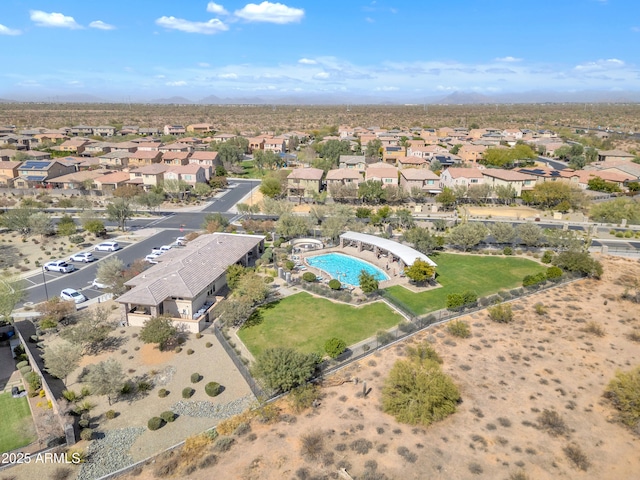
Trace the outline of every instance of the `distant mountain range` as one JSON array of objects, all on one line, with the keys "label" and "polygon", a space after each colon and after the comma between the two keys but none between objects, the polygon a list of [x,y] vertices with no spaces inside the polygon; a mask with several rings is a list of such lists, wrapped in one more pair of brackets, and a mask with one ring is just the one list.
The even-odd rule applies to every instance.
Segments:
[{"label": "distant mountain range", "polygon": [[374,105],[401,105],[411,104],[415,105],[432,104],[520,104],[543,103],[640,103],[640,91],[591,91],[569,92],[535,91],[487,95],[475,92],[465,92],[457,91],[445,96],[411,97],[402,94],[394,97],[384,97],[372,95],[321,94],[269,96],[223,97],[210,95],[198,100],[193,100],[180,96],[153,99],[131,98],[106,98],[85,94],[75,94],[51,96],[44,98],[0,98],[0,103],[26,102],[49,103],[127,103],[199,105]]}]

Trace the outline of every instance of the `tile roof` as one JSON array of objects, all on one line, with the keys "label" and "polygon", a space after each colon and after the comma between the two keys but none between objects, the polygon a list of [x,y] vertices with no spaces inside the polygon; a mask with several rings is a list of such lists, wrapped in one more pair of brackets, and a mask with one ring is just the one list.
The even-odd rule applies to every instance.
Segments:
[{"label": "tile roof", "polygon": [[409,180],[428,180],[432,179],[435,180],[439,180],[440,177],[430,170],[428,169],[408,168],[400,171],[400,175]]},{"label": "tile roof", "polygon": [[531,175],[529,175],[520,171],[494,168],[488,168],[481,171],[482,175],[491,177],[506,181],[520,181],[531,180],[535,178]]},{"label": "tile roof", "polygon": [[473,168],[465,168],[451,167],[446,170],[452,178],[483,178],[483,174],[481,170]]},{"label": "tile roof", "polygon": [[362,179],[361,173],[354,169],[346,168],[340,169],[333,169],[328,171],[326,177],[327,181],[333,180],[354,179]]},{"label": "tile roof", "polygon": [[136,168],[130,171],[130,173],[155,174],[159,174],[163,173],[169,169],[169,165],[163,164],[152,164],[148,165],[145,165],[141,167]]},{"label": "tile roof", "polygon": [[293,169],[287,177],[289,179],[316,180],[321,180],[324,173],[322,169],[313,168],[312,166],[307,168],[299,168]]}]

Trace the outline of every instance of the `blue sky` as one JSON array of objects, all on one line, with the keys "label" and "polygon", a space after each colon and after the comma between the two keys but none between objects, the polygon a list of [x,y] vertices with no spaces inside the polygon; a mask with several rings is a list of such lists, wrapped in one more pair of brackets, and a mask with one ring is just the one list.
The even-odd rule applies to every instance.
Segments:
[{"label": "blue sky", "polygon": [[287,3],[270,2],[175,0],[111,0],[107,2],[71,0],[3,0],[0,15],[0,49],[4,65],[0,71],[0,98],[45,99],[55,95],[88,94],[114,100],[139,100],[182,96],[195,100],[211,95],[230,97],[336,94],[419,99],[460,91],[487,94],[544,90],[567,92],[588,90],[640,91],[640,0],[543,0],[519,3],[512,0],[375,0],[283,0]]}]

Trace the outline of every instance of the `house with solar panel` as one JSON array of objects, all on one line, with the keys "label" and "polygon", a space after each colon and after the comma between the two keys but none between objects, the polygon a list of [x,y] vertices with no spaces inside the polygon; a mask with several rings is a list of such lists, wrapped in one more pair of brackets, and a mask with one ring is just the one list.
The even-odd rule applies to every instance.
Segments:
[{"label": "house with solar panel", "polygon": [[75,165],[67,165],[56,160],[48,160],[44,161],[36,160],[27,160],[18,167],[18,176],[14,182],[14,188],[42,188],[46,186],[45,181],[71,173],[75,171]]}]

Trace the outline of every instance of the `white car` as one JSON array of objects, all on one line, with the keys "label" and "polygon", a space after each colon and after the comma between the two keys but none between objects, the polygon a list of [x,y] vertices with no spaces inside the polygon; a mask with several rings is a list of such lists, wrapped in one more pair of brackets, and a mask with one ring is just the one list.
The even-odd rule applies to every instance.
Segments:
[{"label": "white car", "polygon": [[180,236],[182,237],[178,237],[174,243],[175,246],[184,246],[187,244],[187,240],[186,237]]},{"label": "white car", "polygon": [[109,285],[99,282],[98,279],[94,279],[91,285],[92,288],[105,289],[109,287]]},{"label": "white car", "polygon": [[62,300],[69,301],[73,301],[77,304],[87,301],[87,298],[81,293],[74,289],[70,288],[62,289],[60,296]]},{"label": "white car", "polygon": [[152,252],[152,254],[160,255],[170,250],[173,247],[170,245],[164,245],[160,247],[153,247]]},{"label": "white car", "polygon": [[87,263],[91,262],[95,260],[95,258],[91,252],[82,252],[80,253],[74,254],[70,259],[69,261],[74,262],[82,262]]},{"label": "white car", "polygon": [[45,263],[43,267],[45,271],[54,271],[62,273],[68,273],[72,272],[76,269],[74,265],[69,264],[62,260],[57,261],[53,261]]},{"label": "white car", "polygon": [[145,261],[152,264],[156,264],[158,263],[157,258],[160,257],[160,254],[152,253],[145,257]]},{"label": "white car", "polygon": [[103,242],[95,246],[94,250],[97,251],[104,251],[113,252],[119,250],[120,248],[119,244],[116,242]]}]

